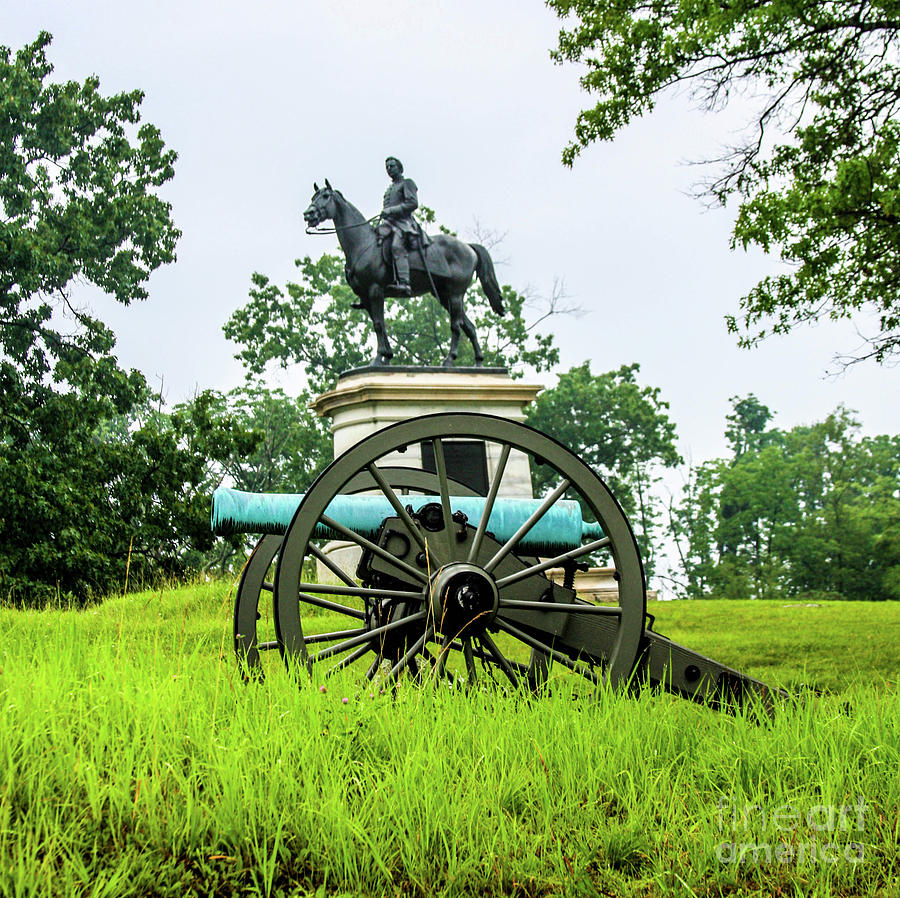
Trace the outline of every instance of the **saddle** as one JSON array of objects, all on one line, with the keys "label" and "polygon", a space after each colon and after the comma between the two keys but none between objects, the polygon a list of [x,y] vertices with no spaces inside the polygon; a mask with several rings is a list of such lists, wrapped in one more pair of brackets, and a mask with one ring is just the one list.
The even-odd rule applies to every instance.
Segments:
[{"label": "saddle", "polygon": [[[408,253],[409,269],[426,272],[422,257],[420,238],[424,243],[425,261],[432,277],[451,277],[445,256],[439,247],[420,229],[418,235],[406,233],[404,238]],[[377,238],[381,248],[382,257],[389,269],[392,265],[392,236],[393,230],[389,224],[381,221],[376,228]]]}]

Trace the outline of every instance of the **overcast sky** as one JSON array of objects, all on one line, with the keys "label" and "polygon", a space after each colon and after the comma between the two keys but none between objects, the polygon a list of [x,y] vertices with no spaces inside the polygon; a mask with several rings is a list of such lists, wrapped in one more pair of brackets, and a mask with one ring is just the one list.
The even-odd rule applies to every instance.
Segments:
[{"label": "overcast sky", "polygon": [[293,259],[336,249],[335,239],[305,235],[301,217],[315,181],[326,177],[368,216],[380,210],[386,154],[399,155],[421,198],[446,225],[471,238],[476,224],[507,235],[498,251],[500,281],[547,295],[559,278],[585,315],[553,320],[564,369],[589,359],[595,373],[638,361],[643,382],[660,388],[679,430],[682,454],[696,462],[725,452],[723,429],[730,396],[754,393],[777,413],[775,423],[783,427],[820,420],[840,403],[857,410],[867,433],[898,433],[900,369],[858,364],[838,378],[827,376],[835,353],[852,351],[860,342],[852,324],[829,324],[770,341],[757,350],[739,350],[723,324],[743,293],[776,264],[765,256],[729,250],[730,210],[707,211],[689,192],[702,171],[686,163],[714,154],[741,120],[734,112],[713,116],[693,111],[687,98],[668,98],[651,116],[622,132],[614,143],[591,147],[570,171],[559,162],[578,110],[590,101],[578,88],[576,69],[550,63],[560,22],[537,0],[424,0],[245,2],[30,0],[27,4],[4,0],[0,42],[16,49],[45,28],[55,36],[49,54],[57,80],[98,74],[104,94],[140,87],[146,94],[142,112],[179,154],[174,181],[164,190],[182,233],[177,262],[152,276],[149,301],[124,310],[98,296],[84,297],[117,332],[120,361],[145,372],[173,404],[206,387],[228,389],[239,384],[243,373],[220,329],[232,311],[246,302],[250,274],[259,269],[281,284],[294,275]]}]

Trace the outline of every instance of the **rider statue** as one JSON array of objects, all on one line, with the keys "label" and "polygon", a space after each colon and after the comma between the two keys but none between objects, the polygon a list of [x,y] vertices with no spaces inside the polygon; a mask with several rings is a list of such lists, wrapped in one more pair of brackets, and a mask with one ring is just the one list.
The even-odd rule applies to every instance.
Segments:
[{"label": "rider statue", "polygon": [[[475,367],[482,366],[483,357],[474,326],[465,313],[465,294],[476,276],[493,310],[498,315],[504,314],[504,300],[489,253],[483,246],[464,242],[449,234],[443,233],[427,238],[412,215],[418,205],[417,188],[413,181],[402,178],[403,166],[395,157],[385,160],[391,183],[384,195],[384,204],[378,225],[373,229],[369,220],[326,180],[323,188],[313,183],[313,196],[303,215],[308,231],[331,219],[345,259],[346,280],[358,301],[353,308],[363,308],[371,318],[378,346],[372,365],[387,365],[394,354],[387,337],[384,312],[386,297],[433,294],[450,315],[450,347],[443,366],[452,367],[457,357],[459,337],[463,334],[472,342]],[[393,251],[396,274],[387,255],[391,247]]]},{"label": "rider statue", "polygon": [[390,238],[394,265],[396,272],[396,283],[387,287],[391,292],[401,296],[410,296],[411,292],[410,281],[409,250],[419,248],[420,239],[423,245],[427,245],[425,236],[412,214],[418,206],[417,189],[415,181],[403,177],[403,165],[397,158],[391,156],[386,159],[385,164],[386,170],[391,179],[391,183],[385,191],[379,233],[385,239]]}]

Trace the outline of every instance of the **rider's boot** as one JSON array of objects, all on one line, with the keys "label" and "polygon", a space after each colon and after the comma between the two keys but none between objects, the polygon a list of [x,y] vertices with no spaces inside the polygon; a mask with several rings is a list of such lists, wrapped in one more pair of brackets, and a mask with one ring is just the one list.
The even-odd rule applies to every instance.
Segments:
[{"label": "rider's boot", "polygon": [[411,296],[410,277],[410,268],[407,254],[395,253],[395,264],[397,272],[397,283],[391,285],[389,289],[399,296]]}]

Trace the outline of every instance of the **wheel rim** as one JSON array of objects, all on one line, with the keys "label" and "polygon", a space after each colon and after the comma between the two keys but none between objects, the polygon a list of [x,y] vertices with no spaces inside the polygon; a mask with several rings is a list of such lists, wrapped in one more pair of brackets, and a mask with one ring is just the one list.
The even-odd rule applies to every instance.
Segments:
[{"label": "wheel rim", "polygon": [[235,652],[239,665],[252,671],[258,671],[260,663],[260,650],[275,648],[277,644],[263,643],[258,642],[258,622],[260,618],[260,600],[263,592],[272,592],[272,584],[266,581],[266,575],[282,543],[282,537],[275,535],[267,535],[262,537],[254,548],[243,569],[236,593],[233,620],[234,644]]},{"label": "wheel rim", "polygon": [[[513,683],[521,682],[528,667],[505,656],[492,635],[498,632],[596,682],[603,677],[616,686],[625,682],[632,673],[642,638],[646,607],[644,575],[636,542],[623,511],[601,479],[586,465],[555,440],[520,423],[485,415],[453,413],[400,422],[363,440],[328,467],[308,491],[286,533],[275,577],[275,623],[280,651],[288,662],[329,662],[329,669],[341,669],[364,660],[367,676],[372,677],[371,655],[378,640],[395,640],[403,632],[402,654],[395,653],[386,679],[393,681],[406,670],[415,673],[421,660],[428,657],[436,673],[441,673],[451,647],[463,653],[467,676],[475,679],[475,659],[492,663]],[[487,531],[487,513],[466,532],[465,544],[455,549],[449,535],[454,527],[450,480],[446,473],[443,448],[445,441],[475,437],[499,445],[501,478],[494,475],[486,502],[488,514],[495,502],[506,459],[514,449],[555,470],[560,482],[536,511],[535,527],[565,493],[572,494],[600,525],[605,538],[595,542],[611,554],[618,583],[618,605],[611,608],[568,604],[555,614],[560,621],[560,632],[583,629],[583,621],[604,619],[609,642],[601,655],[576,641],[557,651],[561,637],[536,636],[534,627],[520,621],[546,620],[533,597],[520,600],[514,596],[550,565],[522,561],[531,555],[518,552],[528,530],[494,543]],[[428,570],[417,569],[412,565],[395,566],[405,579],[403,589],[389,589],[381,585],[358,585],[348,573],[336,588],[302,580],[303,563],[315,544],[313,530],[318,521],[331,522],[326,513],[329,504],[362,471],[377,479],[381,460],[399,449],[427,440],[433,443],[445,543],[427,542]],[[499,594],[491,617],[491,632],[484,630],[476,637],[460,638],[440,622],[441,600],[434,597],[435,587],[462,590],[465,573],[470,574],[483,603],[494,586]],[[300,610],[309,606],[337,610],[362,624],[348,629],[325,649],[309,650],[320,641],[315,634],[305,638]],[[341,605],[341,601],[389,603],[393,613],[388,620],[372,620],[355,605]],[[349,529],[341,534],[371,552],[372,542]],[[468,565],[476,570],[459,567],[437,583],[432,573],[449,565]],[[582,557],[582,547],[567,554]],[[601,676],[595,674],[595,663],[601,665]]]}]

